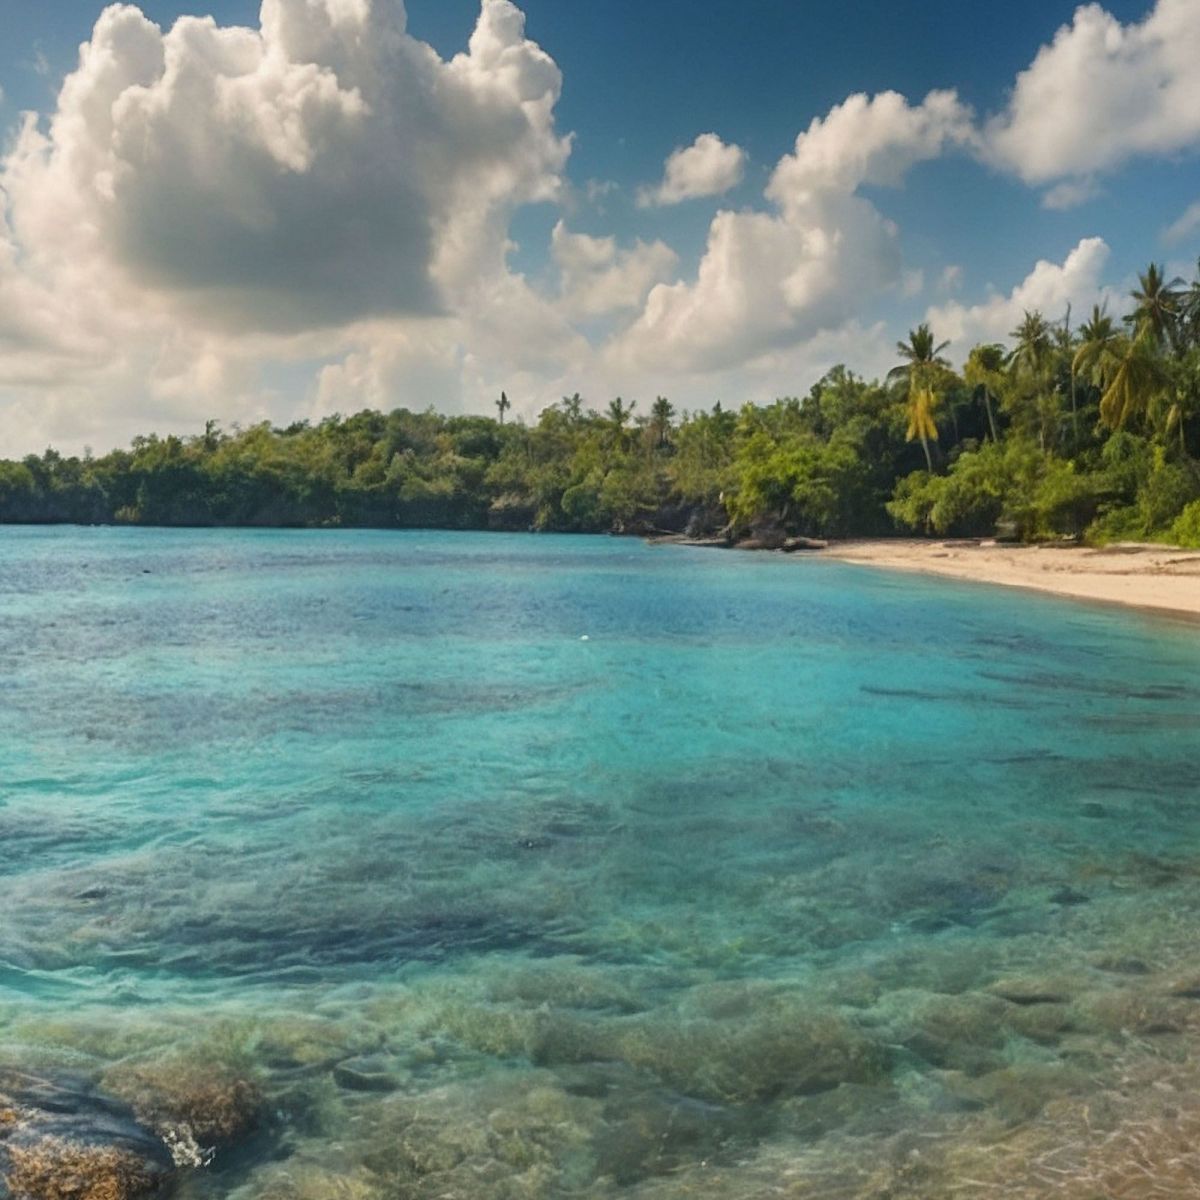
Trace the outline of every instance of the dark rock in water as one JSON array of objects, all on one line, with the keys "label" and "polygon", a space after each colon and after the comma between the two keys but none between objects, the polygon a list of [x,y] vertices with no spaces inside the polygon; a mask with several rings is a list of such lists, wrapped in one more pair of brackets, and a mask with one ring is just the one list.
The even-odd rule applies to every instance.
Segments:
[{"label": "dark rock in water", "polygon": [[1092,898],[1068,886],[1064,886],[1053,893],[1050,897],[1051,903],[1063,906],[1076,906],[1089,903]]},{"label": "dark rock in water", "polygon": [[132,1108],[97,1091],[87,1080],[64,1075],[40,1076],[0,1068],[0,1193],[16,1200],[133,1200],[158,1194],[175,1173],[175,1164],[166,1143],[137,1120]]},{"label": "dark rock in water", "polygon": [[1091,801],[1083,804],[1080,809],[1081,816],[1091,819],[1106,819],[1112,816],[1111,811],[1104,805],[1095,801]]},{"label": "dark rock in water", "polygon": [[747,550],[777,550],[782,549],[787,539],[786,531],[777,525],[761,525],[753,528],[748,536],[737,541],[736,548]]},{"label": "dark rock in water", "polygon": [[1071,1001],[1071,989],[1063,980],[1035,977],[1013,977],[996,981],[987,989],[990,993],[1019,1006],[1065,1003]]},{"label": "dark rock in water", "polygon": [[402,1081],[402,1072],[394,1060],[382,1055],[369,1055],[346,1059],[333,1068],[333,1080],[342,1088],[349,1091],[387,1093],[397,1090]]}]

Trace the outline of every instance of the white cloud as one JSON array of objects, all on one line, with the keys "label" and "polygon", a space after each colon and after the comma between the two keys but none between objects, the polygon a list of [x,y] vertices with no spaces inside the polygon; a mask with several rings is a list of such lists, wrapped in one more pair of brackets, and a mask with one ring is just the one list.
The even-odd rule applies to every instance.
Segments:
[{"label": "white cloud", "polygon": [[1048,210],[1059,211],[1066,211],[1086,203],[1100,194],[1100,189],[1093,179],[1067,180],[1052,187],[1042,196],[1042,206]]},{"label": "white cloud", "polygon": [[618,249],[614,237],[596,237],[568,232],[563,221],[559,221],[552,233],[552,255],[560,271],[562,299],[571,313],[583,317],[597,317],[639,307],[652,287],[673,277],[678,265],[678,256],[662,241],[646,243],[639,240],[631,249]]},{"label": "white cloud", "polygon": [[938,284],[939,290],[946,293],[950,293],[959,290],[962,285],[964,272],[961,264],[950,264],[945,267],[941,273]]},{"label": "white cloud", "polygon": [[1163,231],[1162,238],[1167,244],[1172,245],[1184,240],[1200,227],[1200,201],[1191,205],[1170,225]]},{"label": "white cloud", "polygon": [[447,61],[409,34],[400,0],[263,0],[260,28],[221,27],[212,19],[181,18],[165,33],[129,4],[105,9],[47,124],[28,119],[0,168],[0,442],[9,447],[127,440],[133,432],[193,425],[209,415],[245,421],[273,407],[282,417],[295,402],[264,384],[264,369],[301,370],[318,358],[353,358],[366,345],[383,344],[396,363],[409,354],[413,380],[426,380],[429,361],[467,363],[466,345],[497,356],[498,370],[538,354],[550,335],[577,351],[579,337],[507,267],[509,218],[517,205],[558,197],[570,144],[553,126],[561,79],[553,60],[524,36],[524,15],[508,0],[483,0],[467,51]]},{"label": "white cloud", "polygon": [[1160,0],[1142,22],[1124,26],[1096,3],[1078,7],[1071,25],[1061,27],[1051,44],[1042,48],[1029,68],[1019,75],[1007,110],[990,121],[985,130],[988,158],[1034,186],[1111,169],[1136,155],[1170,153],[1195,147],[1200,141],[1200,16],[1195,0]]},{"label": "white cloud", "polygon": [[501,268],[507,215],[517,203],[554,197],[569,146],[552,128],[561,77],[553,61],[523,35],[523,16],[508,0],[485,0],[468,52],[446,63],[406,32],[403,5],[366,0],[264,0],[261,29],[221,28],[212,19],[182,18],[165,34],[131,5],[106,8],[63,89],[47,134],[27,125],[2,173],[19,239],[36,253],[97,257],[132,284],[157,292],[192,318],[250,328],[300,329],[390,313],[429,314],[445,310],[456,287],[482,267]]},{"label": "white cloud", "polygon": [[[525,416],[577,388],[595,402],[665,392],[687,407],[802,391],[839,358],[867,374],[887,369],[896,333],[867,322],[877,295],[911,296],[925,284],[944,301],[928,311],[936,331],[964,354],[974,340],[1004,339],[1029,307],[1056,319],[1101,297],[1107,245],[1087,238],[1061,263],[1041,262],[1017,287],[970,306],[954,300],[964,268],[905,265],[898,230],[860,189],[899,186],[915,165],[962,149],[1044,190],[1048,208],[1082,204],[1107,172],[1136,154],[1173,153],[1200,145],[1197,0],[1160,0],[1144,22],[1123,27],[1095,4],[1084,8],[1018,79],[1008,109],[980,126],[953,92],[935,91],[915,105],[896,93],[851,96],[805,128],[773,170],[758,209],[716,213],[699,263],[681,282],[679,259],[668,245],[571,231],[585,202],[595,223],[618,185],[594,180],[575,193],[563,180],[571,142],[554,127],[561,77],[553,60],[525,36],[522,13],[508,0],[484,0],[466,52],[446,61],[409,32],[401,0],[264,0],[258,28],[221,27],[212,19],[183,18],[164,32],[128,4],[106,8],[47,121],[27,120],[0,166],[0,454],[46,444],[110,446],[138,432],[202,427],[203,418],[292,420],[302,400],[311,416],[373,404],[488,411],[502,387]],[[638,200],[659,205],[723,193],[743,180],[746,154],[708,133],[668,158],[661,183]],[[511,268],[510,218],[520,204],[558,202],[544,289]],[[1177,242],[1200,228],[1199,203],[1163,232]]]},{"label": "white cloud", "polygon": [[686,200],[723,194],[739,184],[744,176],[746,154],[739,146],[724,143],[716,133],[706,133],[699,136],[691,146],[675,150],[666,161],[663,180],[657,187],[639,192],[638,204],[644,207],[675,205]]},{"label": "white cloud", "polygon": [[621,360],[694,371],[721,370],[837,328],[861,311],[864,295],[902,282],[896,227],[854,191],[863,183],[898,184],[911,166],[941,154],[946,147],[971,140],[970,114],[951,92],[934,92],[915,108],[895,93],[852,97],[799,135],[793,153],[780,160],[765,191],[774,212],[719,212],[710,226],[707,245],[694,282],[655,286],[640,317],[612,350]]},{"label": "white cloud", "polygon": [[969,306],[955,301],[929,308],[926,318],[938,340],[950,340],[955,353],[963,358],[976,342],[1005,341],[1027,311],[1038,310],[1051,321],[1061,319],[1069,303],[1076,314],[1086,313],[1094,303],[1118,299],[1102,284],[1102,275],[1110,254],[1109,247],[1101,238],[1082,239],[1061,264],[1040,259],[1026,278],[1006,295],[994,294],[982,303]]},{"label": "white cloud", "polygon": [[814,118],[807,131],[798,136],[793,154],[780,161],[768,188],[768,196],[782,204],[804,204],[814,195],[855,191],[860,185],[899,186],[908,170],[918,162],[940,157],[948,146],[972,144],[974,136],[971,114],[952,91],[932,91],[920,105],[913,106],[900,94],[890,91],[869,98],[864,94],[854,94],[822,118]]}]

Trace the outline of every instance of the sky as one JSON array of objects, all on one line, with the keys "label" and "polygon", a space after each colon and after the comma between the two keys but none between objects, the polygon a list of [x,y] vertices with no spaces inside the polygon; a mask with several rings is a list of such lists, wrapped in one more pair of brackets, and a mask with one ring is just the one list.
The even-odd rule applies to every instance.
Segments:
[{"label": "sky", "polygon": [[960,362],[975,342],[1003,340],[1027,308],[1079,322],[1097,302],[1121,314],[1138,272],[1153,260],[1191,278],[1200,252],[1200,0],[1109,0],[1104,4],[864,0],[522,0],[155,0],[104,7],[88,0],[0,0],[0,458],[55,448],[102,452],[147,432],[197,434],[207,421],[284,424],[372,407],[490,413],[502,389],[525,420],[574,391],[598,409],[619,394],[645,411],[660,393],[684,410],[801,395],[837,362],[873,378],[895,363],[895,342],[924,320]]}]

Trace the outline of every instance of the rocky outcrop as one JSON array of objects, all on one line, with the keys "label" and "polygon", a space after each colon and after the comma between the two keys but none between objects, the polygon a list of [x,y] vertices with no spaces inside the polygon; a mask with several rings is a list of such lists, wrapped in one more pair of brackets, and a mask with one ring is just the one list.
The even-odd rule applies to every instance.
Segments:
[{"label": "rocky outcrop", "polygon": [[99,1092],[87,1080],[67,1075],[36,1075],[0,1069],[0,1196],[16,1200],[136,1200],[158,1194],[175,1174],[174,1159],[164,1140],[138,1121],[132,1108]]}]

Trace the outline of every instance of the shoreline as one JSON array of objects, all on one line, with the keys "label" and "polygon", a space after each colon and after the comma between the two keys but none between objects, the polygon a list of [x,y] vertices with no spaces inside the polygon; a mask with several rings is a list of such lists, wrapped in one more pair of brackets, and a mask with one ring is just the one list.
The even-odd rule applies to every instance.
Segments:
[{"label": "shoreline", "polygon": [[985,541],[876,539],[833,542],[814,554],[821,559],[998,586],[1015,587],[1064,598],[1118,606],[1160,616],[1200,623],[1200,551],[1159,545],[1122,543],[1102,548],[1008,544]]}]

